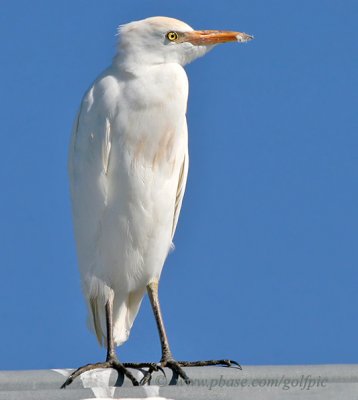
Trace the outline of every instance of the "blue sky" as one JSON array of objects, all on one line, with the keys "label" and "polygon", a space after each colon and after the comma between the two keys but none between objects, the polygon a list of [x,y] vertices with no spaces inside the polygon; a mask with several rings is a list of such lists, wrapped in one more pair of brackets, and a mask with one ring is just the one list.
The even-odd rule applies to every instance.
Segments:
[{"label": "blue sky", "polygon": [[[70,368],[104,359],[104,352],[86,327],[86,311],[80,288],[71,221],[67,172],[67,152],[71,126],[82,95],[94,78],[109,64],[114,53],[116,25],[149,16],[166,15],[181,19],[198,29],[239,29],[256,36],[252,43],[223,45],[187,67],[190,83],[188,118],[191,162],[187,191],[175,240],[176,251],[169,256],[162,276],[160,292],[165,321],[174,355],[179,359],[233,358],[244,364],[357,363],[358,359],[357,336],[358,264],[358,176],[357,51],[358,35],[356,27],[358,5],[356,1],[227,1],[135,1],[14,1],[3,6],[0,14],[1,88],[1,137],[0,264],[2,271],[0,283],[0,369]],[[152,314],[146,299],[136,321],[129,341],[117,351],[123,361],[157,361],[160,357],[160,346]]]}]

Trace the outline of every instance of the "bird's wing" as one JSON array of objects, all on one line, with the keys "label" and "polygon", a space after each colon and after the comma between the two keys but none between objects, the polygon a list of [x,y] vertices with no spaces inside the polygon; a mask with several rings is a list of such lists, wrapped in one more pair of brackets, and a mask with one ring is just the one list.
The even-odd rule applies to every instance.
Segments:
[{"label": "bird's wing", "polygon": [[111,117],[115,112],[110,107],[117,102],[113,100],[118,96],[119,87],[117,83],[112,77],[108,75],[98,79],[85,95],[83,99],[73,127],[71,142],[69,152],[69,171],[74,227],[77,244],[77,250],[80,270],[83,282],[84,291],[93,315],[92,324],[100,344],[103,337],[104,316],[100,313],[97,302],[97,297],[102,298],[108,297],[107,289],[99,285],[95,288],[96,282],[93,278],[93,273],[98,263],[99,242],[101,235],[103,217],[106,211],[109,186],[108,174],[110,166],[111,144]]},{"label": "bird's wing", "polygon": [[108,170],[110,165],[111,143],[111,116],[114,112],[108,107],[115,101],[109,101],[118,94],[118,84],[108,76],[97,81],[85,95],[73,127],[72,136],[69,152],[69,173],[72,199],[75,233],[78,244],[79,262],[81,272],[85,274],[92,269],[95,261],[95,245],[100,233],[102,216],[106,208],[109,183],[107,177]]},{"label": "bird's wing", "polygon": [[176,193],[175,204],[172,231],[172,239],[173,239],[177,225],[184,195],[187,179],[189,164],[189,160],[188,149],[186,149],[185,155],[180,169],[177,189]]}]

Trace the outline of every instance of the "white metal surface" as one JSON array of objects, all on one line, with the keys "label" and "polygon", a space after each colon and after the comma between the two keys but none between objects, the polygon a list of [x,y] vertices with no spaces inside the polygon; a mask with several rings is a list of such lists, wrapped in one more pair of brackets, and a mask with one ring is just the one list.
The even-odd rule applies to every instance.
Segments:
[{"label": "white metal surface", "polygon": [[193,399],[197,400],[208,399],[272,400],[289,399],[358,399],[358,365],[317,365],[313,366],[244,366],[242,371],[232,368],[209,367],[203,368],[185,368],[192,381],[192,386],[187,386],[181,380],[175,385],[170,385],[172,377],[170,370],[166,370],[166,378],[160,373],[155,373],[150,386],[140,387],[133,387],[129,381],[121,378],[117,381],[117,374],[113,371],[101,371],[89,372],[83,375],[82,379],[78,379],[65,390],[59,389],[70,370],[0,371],[0,400],[26,399],[90,399],[95,398],[106,399],[110,398],[119,399],[125,398],[138,399],[144,398],[155,399]]}]

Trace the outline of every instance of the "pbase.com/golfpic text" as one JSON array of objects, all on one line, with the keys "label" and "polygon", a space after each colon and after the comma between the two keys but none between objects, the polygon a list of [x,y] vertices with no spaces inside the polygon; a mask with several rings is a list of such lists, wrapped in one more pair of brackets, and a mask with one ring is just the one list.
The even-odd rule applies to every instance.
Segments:
[{"label": "pbase.com/golfpic text", "polygon": [[[190,379],[190,386],[203,387],[207,387],[209,391],[214,388],[235,387],[275,387],[280,388],[283,390],[297,389],[304,390],[310,390],[316,388],[322,388],[327,385],[328,379],[320,376],[316,377],[309,375],[302,375],[297,378],[283,376],[275,378],[256,378],[252,379],[240,378],[226,378],[222,375],[218,378],[212,378]],[[156,385],[165,386],[169,384],[168,380],[164,375],[159,375],[154,380]],[[178,380],[176,385],[186,385],[186,383],[182,380]]]}]

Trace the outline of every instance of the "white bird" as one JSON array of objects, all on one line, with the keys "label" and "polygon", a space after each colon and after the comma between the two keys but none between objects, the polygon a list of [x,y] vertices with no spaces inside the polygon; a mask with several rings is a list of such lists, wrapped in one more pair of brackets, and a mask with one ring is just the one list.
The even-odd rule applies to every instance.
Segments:
[{"label": "white bird", "polygon": [[[185,366],[231,364],[231,360],[217,360],[194,362],[178,362],[173,358],[163,324],[158,297],[158,285],[165,260],[171,247],[179,216],[186,184],[189,160],[186,115],[188,92],[188,81],[183,66],[206,53],[217,44],[232,41],[244,42],[253,38],[245,33],[226,31],[195,31],[187,24],[175,19],[163,17],[154,17],[120,26],[117,51],[111,66],[100,75],[85,94],[74,124],[69,155],[69,170],[75,235],[83,290],[89,309],[89,321],[100,343],[106,342],[107,362],[87,365],[76,370],[64,383],[63,388],[83,372],[96,368],[113,368],[125,374],[135,384],[139,383],[127,368],[149,367],[149,372],[167,366],[188,383],[189,379],[181,367]],[[161,363],[121,364],[116,355],[114,348],[127,340],[147,289],[158,327],[162,349]],[[140,383],[148,381],[148,377]]]}]

